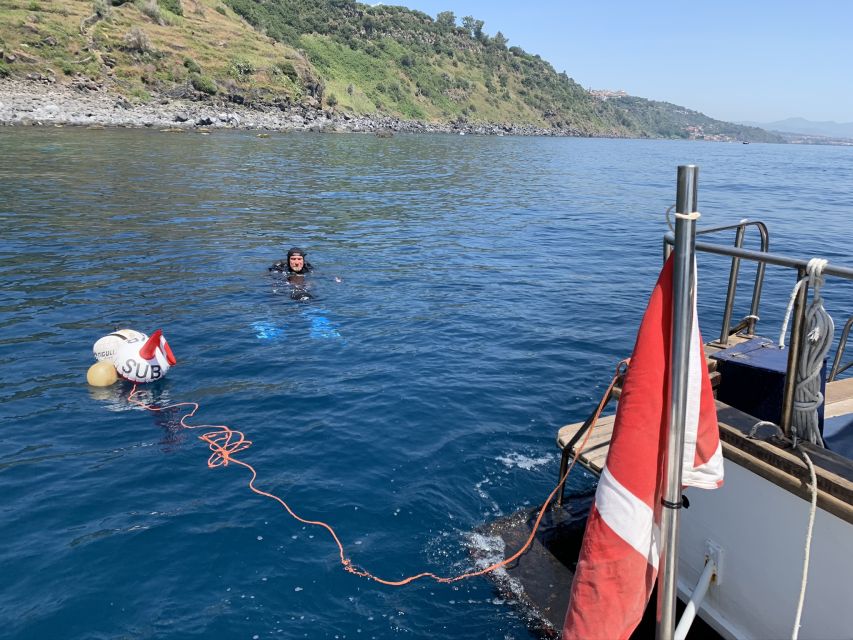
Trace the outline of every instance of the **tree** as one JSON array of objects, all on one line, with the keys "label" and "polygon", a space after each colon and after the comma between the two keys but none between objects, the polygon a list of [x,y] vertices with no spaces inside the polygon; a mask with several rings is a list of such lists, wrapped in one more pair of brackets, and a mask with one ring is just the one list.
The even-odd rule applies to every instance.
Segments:
[{"label": "tree", "polygon": [[505,48],[508,42],[508,40],[499,30],[494,37],[493,41],[498,47]]},{"label": "tree", "polygon": [[483,37],[483,32],[484,20],[477,20],[471,16],[465,16],[463,19],[463,27],[476,38],[480,41]]},{"label": "tree", "polygon": [[436,19],[436,24],[440,27],[444,29],[453,29],[456,25],[456,17],[453,11],[444,11],[437,14]]}]

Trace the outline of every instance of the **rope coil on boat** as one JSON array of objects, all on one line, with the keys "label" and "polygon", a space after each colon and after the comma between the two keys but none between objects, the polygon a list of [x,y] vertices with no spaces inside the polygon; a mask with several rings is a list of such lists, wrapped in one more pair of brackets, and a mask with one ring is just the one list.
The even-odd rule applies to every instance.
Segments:
[{"label": "rope coil on boat", "polygon": [[820,289],[824,283],[823,270],[829,261],[819,258],[812,258],[806,265],[806,276],[799,280],[794,286],[780,334],[779,345],[783,349],[785,336],[795,300],[803,286],[813,289],[812,300],[806,312],[805,338],[796,373],[796,382],[793,408],[792,433],[795,445],[799,440],[805,440],[823,447],[824,443],[819,430],[818,408],[823,404],[824,397],[821,391],[821,376],[824,360],[832,343],[834,332],[834,322],[824,308]]}]

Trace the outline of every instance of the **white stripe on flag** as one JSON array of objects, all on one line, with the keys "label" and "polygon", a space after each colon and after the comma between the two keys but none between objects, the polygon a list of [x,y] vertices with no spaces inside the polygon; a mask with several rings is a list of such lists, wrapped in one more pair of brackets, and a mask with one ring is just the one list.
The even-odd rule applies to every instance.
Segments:
[{"label": "white stripe on flag", "polygon": [[[693,315],[688,357],[688,370],[686,396],[686,408],[684,442],[682,462],[682,485],[691,485],[695,463],[696,450],[698,438],[703,371],[702,367],[707,366],[705,362],[698,355],[704,353],[698,326],[696,299],[697,295],[693,294]],[[695,264],[694,266],[694,284],[696,281]]]},{"label": "white stripe on flag", "polygon": [[604,522],[621,538],[644,557],[657,570],[660,554],[660,535],[659,526],[655,523],[652,509],[644,502],[635,496],[616,479],[605,466],[601,474],[595,498],[595,505]]},{"label": "white stripe on flag", "polygon": [[688,486],[705,489],[715,489],[722,486],[724,474],[724,460],[721,443],[718,443],[716,450],[709,460],[704,464],[691,468],[689,473],[685,471],[682,480],[683,485]]}]

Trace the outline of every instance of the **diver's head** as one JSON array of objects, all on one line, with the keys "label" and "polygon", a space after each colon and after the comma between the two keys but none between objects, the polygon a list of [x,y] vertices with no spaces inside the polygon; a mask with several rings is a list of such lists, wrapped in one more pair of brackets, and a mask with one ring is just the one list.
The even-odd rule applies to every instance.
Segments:
[{"label": "diver's head", "polygon": [[297,247],[292,247],[287,254],[287,266],[288,272],[297,273],[301,273],[305,266],[305,252],[301,249]]}]

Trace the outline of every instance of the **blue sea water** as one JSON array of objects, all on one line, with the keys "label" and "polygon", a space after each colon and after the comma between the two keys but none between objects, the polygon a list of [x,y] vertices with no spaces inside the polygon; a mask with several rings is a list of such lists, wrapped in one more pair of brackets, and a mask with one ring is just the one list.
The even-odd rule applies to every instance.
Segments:
[{"label": "blue sea water", "polygon": [[[450,576],[470,570],[478,526],[544,500],[556,479],[558,458],[553,439],[558,426],[582,419],[594,406],[619,359],[630,353],[638,320],[660,265],[665,208],[674,201],[677,164],[700,164],[699,201],[703,225],[732,223],[748,216],[770,223],[772,250],[847,263],[853,222],[853,148],[620,140],[287,134],[260,139],[248,132],[176,135],[150,131],[0,130],[0,411],[3,449],[0,453],[0,627],[5,638],[528,638],[524,613],[482,577],[448,585],[422,581],[396,589],[345,573],[328,532],[296,522],[276,503],[248,492],[248,471],[236,465],[207,469],[207,446],[179,425],[180,412],[153,414],[127,403],[128,384],[94,390],[84,382],[94,340],[120,326],[150,332],[162,327],[179,361],[165,380],[142,391],[149,403],[200,402],[195,424],[225,424],[244,432],[254,445],[239,456],[258,469],[257,487],[279,495],[303,518],[331,523],[354,564],[392,581],[424,570]],[[718,333],[727,261],[704,255],[700,261],[700,318],[707,338]],[[316,269],[306,282],[312,298],[300,301],[265,269],[292,245],[303,246]],[[769,270],[759,326],[770,336],[777,334],[794,276]],[[853,311],[853,288],[831,281],[824,298],[839,324]],[[581,472],[570,480],[570,493],[589,493],[594,482]],[[737,319],[746,314],[750,291],[739,289]]]}]

